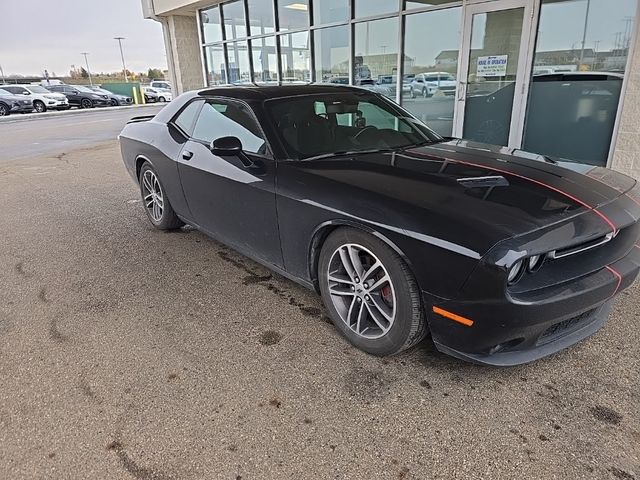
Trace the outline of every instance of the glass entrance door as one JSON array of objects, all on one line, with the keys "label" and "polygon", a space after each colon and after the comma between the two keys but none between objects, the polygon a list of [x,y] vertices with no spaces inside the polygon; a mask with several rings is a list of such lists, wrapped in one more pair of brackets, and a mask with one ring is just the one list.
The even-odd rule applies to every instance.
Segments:
[{"label": "glass entrance door", "polygon": [[525,104],[531,63],[529,57],[533,15],[532,2],[527,0],[504,0],[487,4],[476,4],[467,6],[464,15],[463,45],[460,62],[459,84],[457,94],[454,136],[476,141],[519,148],[522,136],[522,110]]}]

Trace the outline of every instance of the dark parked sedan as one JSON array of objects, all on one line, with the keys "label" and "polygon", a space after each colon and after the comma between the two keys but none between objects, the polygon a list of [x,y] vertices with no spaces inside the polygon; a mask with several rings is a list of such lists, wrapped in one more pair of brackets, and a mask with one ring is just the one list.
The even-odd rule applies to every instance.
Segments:
[{"label": "dark parked sedan", "polygon": [[79,108],[91,108],[99,106],[108,106],[111,104],[108,96],[103,94],[98,93],[85,86],[75,85],[52,85],[45,88],[53,92],[63,93],[68,99],[70,106],[75,106]]},{"label": "dark parked sedan", "polygon": [[110,91],[96,86],[91,86],[93,87],[88,87],[97,94],[106,95],[108,98],[111,106],[123,106],[132,105],[133,101],[132,97],[124,95],[114,93]]},{"label": "dark parked sedan", "polygon": [[148,218],[158,229],[174,229],[188,223],[289,278],[320,292],[336,328],[356,346],[375,355],[393,354],[415,345],[429,333],[439,350],[470,361],[496,365],[512,365],[534,360],[569,346],[597,331],[608,317],[613,298],[634,281],[640,268],[640,189],[633,179],[603,168],[579,166],[488,145],[441,138],[407,112],[380,95],[357,88],[325,85],[317,86],[222,87],[184,94],[155,116],[133,119],[120,134],[124,165],[138,183]]}]

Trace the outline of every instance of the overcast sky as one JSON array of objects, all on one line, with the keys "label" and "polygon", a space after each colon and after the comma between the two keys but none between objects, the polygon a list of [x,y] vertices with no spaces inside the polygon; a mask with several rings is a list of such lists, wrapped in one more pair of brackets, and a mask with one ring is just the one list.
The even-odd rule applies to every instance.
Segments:
[{"label": "overcast sky", "polygon": [[2,23],[0,30],[0,64],[6,74],[40,75],[45,69],[58,75],[67,75],[72,65],[84,66],[84,58],[79,52],[89,52],[89,65],[93,72],[110,72],[123,69],[117,41],[112,38],[118,36],[126,37],[123,46],[127,68],[132,71],[146,71],[149,67],[167,69],[161,26],[158,22],[142,19],[141,0],[1,0],[0,16]]}]

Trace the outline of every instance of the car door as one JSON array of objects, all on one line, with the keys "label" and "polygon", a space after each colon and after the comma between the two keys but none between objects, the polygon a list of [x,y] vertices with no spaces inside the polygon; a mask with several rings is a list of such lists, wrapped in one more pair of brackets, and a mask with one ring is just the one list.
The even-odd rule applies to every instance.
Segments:
[{"label": "car door", "polygon": [[[200,111],[190,138],[177,158],[179,173],[187,203],[195,221],[200,227],[222,241],[253,257],[276,266],[282,266],[282,259],[277,222],[275,191],[275,163],[262,131],[249,106],[231,99],[217,98],[207,100]],[[211,142],[217,139],[231,136],[236,137],[242,142],[243,152],[239,155],[214,155],[210,148]]]},{"label": "car door", "polygon": [[81,96],[82,98],[81,92],[72,87],[66,86],[63,87],[64,90],[63,93],[66,95],[69,100],[69,103],[73,105],[80,105],[81,101]]}]

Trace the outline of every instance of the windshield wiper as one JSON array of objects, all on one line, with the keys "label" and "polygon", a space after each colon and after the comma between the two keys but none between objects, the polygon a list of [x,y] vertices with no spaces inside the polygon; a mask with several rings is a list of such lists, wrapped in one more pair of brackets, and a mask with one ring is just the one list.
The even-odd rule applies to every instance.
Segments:
[{"label": "windshield wiper", "polygon": [[376,153],[386,153],[396,151],[402,147],[397,148],[371,149],[359,150],[343,151],[339,151],[331,152],[301,159],[302,161],[306,161],[319,160],[334,157],[340,157],[344,156],[365,154]]}]

